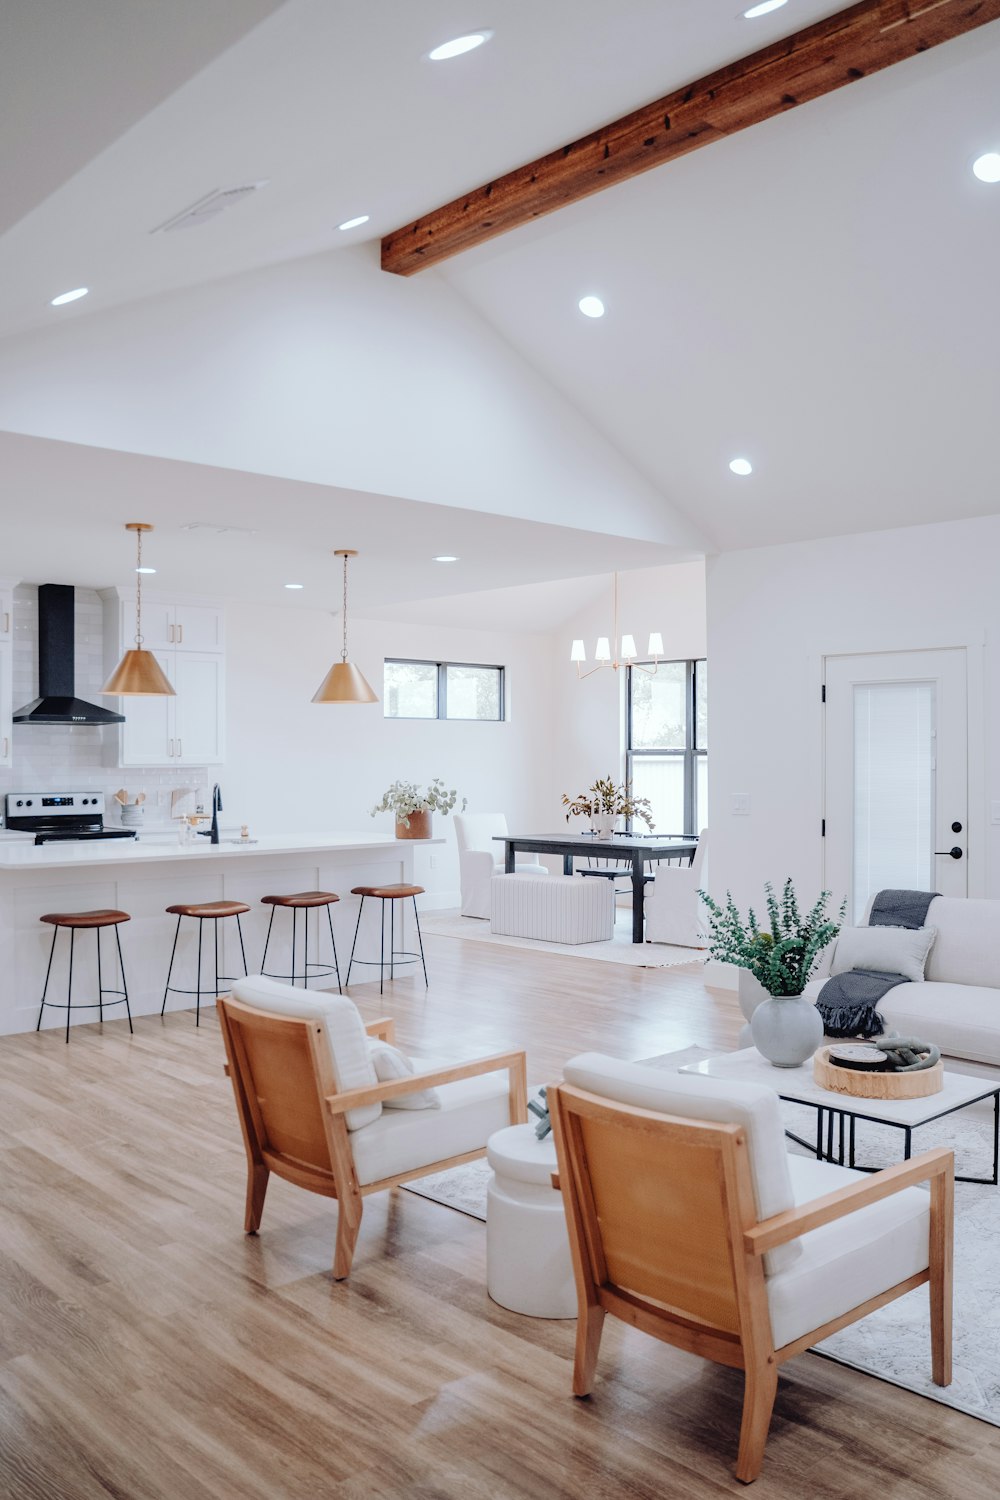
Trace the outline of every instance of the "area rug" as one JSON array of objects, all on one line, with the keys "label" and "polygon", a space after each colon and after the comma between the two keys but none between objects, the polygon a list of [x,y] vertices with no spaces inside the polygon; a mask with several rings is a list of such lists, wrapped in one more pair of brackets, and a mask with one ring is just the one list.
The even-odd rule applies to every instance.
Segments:
[{"label": "area rug", "polygon": [[631,937],[631,911],[623,908],[618,912],[613,938],[604,942],[570,945],[492,934],[488,921],[461,916],[456,910],[422,913],[421,924],[424,935],[434,935],[531,950],[647,968],[660,968],[705,962],[706,953],[702,950],[659,944],[633,944]]},{"label": "area rug", "polygon": [[[813,1352],[949,1406],[1000,1427],[1000,1281],[997,1271],[1000,1240],[1000,1187],[957,1182],[955,1192],[955,1266],[953,1382],[947,1389],[935,1386],[931,1380],[927,1289],[921,1287],[818,1344]],[[914,1153],[939,1145],[952,1147],[958,1174],[988,1175],[992,1162],[992,1104],[988,1100],[914,1131]],[[486,1216],[486,1192],[491,1170],[483,1160],[406,1185],[409,1190],[483,1221]],[[889,1165],[900,1160],[900,1132],[863,1121],[858,1128],[858,1156],[867,1165]],[[815,1112],[803,1106],[782,1103],[788,1129],[809,1139],[815,1129]],[[649,1061],[673,1069],[710,1054],[702,1048],[690,1048]],[[809,1154],[792,1141],[789,1150]]]}]

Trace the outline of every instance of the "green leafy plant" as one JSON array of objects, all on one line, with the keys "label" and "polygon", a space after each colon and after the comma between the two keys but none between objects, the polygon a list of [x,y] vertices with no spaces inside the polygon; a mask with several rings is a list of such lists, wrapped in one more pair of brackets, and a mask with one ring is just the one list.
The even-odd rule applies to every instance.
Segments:
[{"label": "green leafy plant", "polygon": [[584,792],[572,799],[564,792],[561,803],[569,809],[565,816],[567,823],[572,816],[599,817],[624,817],[641,820],[652,831],[654,827],[649,799],[634,797],[630,783],[617,784],[611,776],[597,780]]},{"label": "green leafy plant", "polygon": [[823,950],[837,934],[846,910],[846,899],[842,904],[835,919],[826,915],[831,892],[823,891],[811,909],[804,915],[800,913],[792,879],[787,878],[780,899],[769,881],[765,886],[768,923],[761,925],[752,907],[744,920],[728,891],[724,908],[703,891],[698,893],[708,912],[709,953],[713,958],[748,969],[772,996],[797,996],[801,993]]},{"label": "green leafy plant", "polygon": [[[409,815],[418,812],[434,811],[448,814],[458,801],[456,789],[447,790],[441,778],[435,778],[422,792],[416,784],[397,780],[384,792],[378,804],[369,811],[372,818],[381,812],[392,811],[397,821],[409,828]],[[467,807],[467,798],[462,798],[461,811]]]}]

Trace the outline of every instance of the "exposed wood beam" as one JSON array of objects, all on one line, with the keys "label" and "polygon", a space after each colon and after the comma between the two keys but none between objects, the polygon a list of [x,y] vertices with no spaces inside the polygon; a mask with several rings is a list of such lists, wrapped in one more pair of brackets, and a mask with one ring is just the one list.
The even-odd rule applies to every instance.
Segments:
[{"label": "exposed wood beam", "polygon": [[624,180],[823,95],[999,18],[1000,0],[863,0],[852,6],[674,92],[582,138],[474,190],[383,238],[381,268],[407,276]]}]

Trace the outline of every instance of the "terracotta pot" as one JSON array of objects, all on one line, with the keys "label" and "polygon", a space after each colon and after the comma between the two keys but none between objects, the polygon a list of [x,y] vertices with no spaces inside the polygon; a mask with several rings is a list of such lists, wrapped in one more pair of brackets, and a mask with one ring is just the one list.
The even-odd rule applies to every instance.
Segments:
[{"label": "terracotta pot", "polygon": [[395,835],[397,839],[429,839],[432,835],[432,813],[428,811],[412,811],[408,816],[409,828],[403,820],[396,820]]}]

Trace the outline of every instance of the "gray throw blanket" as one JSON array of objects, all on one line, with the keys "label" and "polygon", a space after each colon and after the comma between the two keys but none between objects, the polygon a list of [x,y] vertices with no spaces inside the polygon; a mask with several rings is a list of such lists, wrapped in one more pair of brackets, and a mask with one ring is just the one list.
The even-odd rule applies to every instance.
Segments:
[{"label": "gray throw blanket", "polygon": [[[867,1037],[880,1035],[888,1029],[876,1006],[891,988],[907,982],[903,974],[858,969],[844,972],[829,979],[818,996],[816,1004],[823,1020],[826,1034],[835,1037]],[[937,893],[902,890],[886,890],[878,893],[874,899],[869,919],[869,926],[883,925],[918,929],[924,925],[929,905]]]}]

